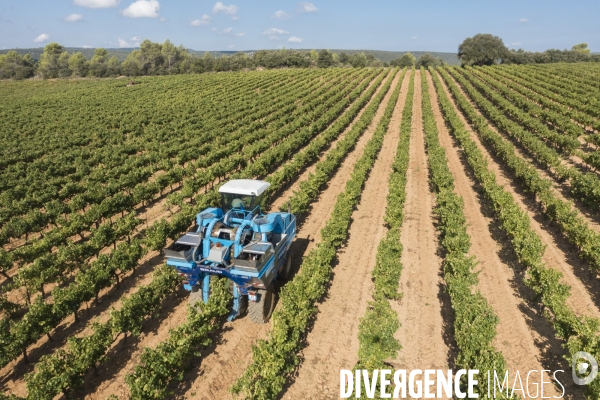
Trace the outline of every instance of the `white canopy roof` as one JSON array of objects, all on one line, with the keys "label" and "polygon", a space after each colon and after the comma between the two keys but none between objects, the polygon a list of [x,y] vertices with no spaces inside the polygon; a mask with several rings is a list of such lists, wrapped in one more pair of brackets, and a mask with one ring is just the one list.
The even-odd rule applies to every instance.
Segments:
[{"label": "white canopy roof", "polygon": [[219,192],[222,193],[228,193],[246,195],[254,195],[258,196],[264,192],[270,185],[270,183],[264,181],[256,180],[240,179],[232,180],[226,183],[220,187]]}]

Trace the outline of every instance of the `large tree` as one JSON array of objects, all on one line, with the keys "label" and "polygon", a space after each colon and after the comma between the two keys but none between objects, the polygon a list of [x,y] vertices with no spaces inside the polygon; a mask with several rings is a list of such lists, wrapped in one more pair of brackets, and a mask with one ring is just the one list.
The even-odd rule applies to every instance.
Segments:
[{"label": "large tree", "polygon": [[92,76],[99,77],[106,77],[107,73],[109,54],[107,50],[103,48],[96,48],[92,57],[89,65],[89,71]]},{"label": "large tree", "polygon": [[395,59],[390,62],[390,65],[404,68],[405,67],[412,67],[416,64],[416,59],[410,52],[406,52],[402,57]]},{"label": "large tree", "polygon": [[508,51],[501,38],[488,34],[478,34],[473,37],[465,39],[459,46],[458,51],[458,57],[461,61],[463,65],[491,65],[495,63],[499,63],[507,56]]},{"label": "large tree", "polygon": [[83,77],[87,75],[89,67],[89,63],[81,52],[74,52],[70,57],[68,63],[70,71],[76,76]]},{"label": "large tree", "polygon": [[587,55],[591,53],[591,51],[588,47],[588,44],[586,43],[579,43],[581,44],[574,45],[571,50],[574,51]]},{"label": "large tree", "polygon": [[45,46],[44,51],[40,58],[38,71],[44,79],[62,77],[70,75],[70,72],[68,68],[68,55],[63,46],[54,42]]},{"label": "large tree", "polygon": [[319,52],[317,62],[317,66],[320,68],[327,68],[333,66],[334,62],[333,58],[332,53],[327,50],[324,49]]},{"label": "large tree", "polygon": [[429,53],[424,53],[426,54],[421,55],[416,63],[416,68],[425,67],[423,68],[442,66],[444,65],[444,61],[440,58],[435,57]]},{"label": "large tree", "polygon": [[0,79],[24,79],[33,76],[35,65],[34,61],[29,54],[22,56],[13,49],[6,54],[0,55]]}]

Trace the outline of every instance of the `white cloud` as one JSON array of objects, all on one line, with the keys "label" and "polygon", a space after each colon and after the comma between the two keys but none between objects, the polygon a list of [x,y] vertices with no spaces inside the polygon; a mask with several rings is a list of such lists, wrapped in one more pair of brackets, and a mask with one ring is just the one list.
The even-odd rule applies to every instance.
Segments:
[{"label": "white cloud", "polygon": [[232,20],[237,21],[235,20],[239,20],[239,16],[234,16],[233,15]]},{"label": "white cloud", "polygon": [[229,45],[228,48],[232,48],[236,47],[232,44],[233,45]]},{"label": "white cloud", "polygon": [[67,22],[76,22],[82,20],[83,16],[80,14],[72,14],[70,15],[66,16],[64,20]]},{"label": "white cloud", "polygon": [[271,18],[272,19],[287,19],[292,18],[292,15],[289,14],[282,10],[278,10],[280,11],[276,11]]},{"label": "white cloud", "polygon": [[80,47],[87,49],[94,48],[92,46],[88,45],[84,45]]},{"label": "white cloud", "polygon": [[141,36],[135,36],[129,40],[131,40],[132,41],[128,41],[121,38],[118,38],[118,43],[119,47],[123,48],[128,47],[126,48],[135,47],[139,47],[141,38]]},{"label": "white cloud", "polygon": [[127,17],[134,18],[154,18],[159,16],[160,5],[157,0],[137,0],[128,7],[122,11],[122,14]]},{"label": "white cloud", "polygon": [[211,17],[206,14],[205,14],[199,19],[197,19],[191,22],[191,25],[194,26],[204,26],[209,24]]},{"label": "white cloud", "polygon": [[525,23],[529,22],[529,19],[525,18],[522,18],[518,21],[521,23]]},{"label": "white cloud", "polygon": [[238,7],[237,6],[232,4],[228,6],[224,5],[222,2],[218,1],[214,6],[213,9],[213,13],[218,14],[216,13],[221,13],[221,12],[229,15],[233,15],[237,13],[238,9]]},{"label": "white cloud", "polygon": [[303,39],[295,36],[293,36],[288,39],[288,42],[293,43],[301,43]]},{"label": "white cloud", "polygon": [[308,2],[301,2],[300,5],[300,11],[308,13],[318,12],[318,8],[312,3]]},{"label": "white cloud", "polygon": [[[220,32],[220,34],[225,34],[234,36],[241,37],[245,36],[245,33],[234,33],[232,27],[229,27]],[[212,30],[215,31],[215,29]]]},{"label": "white cloud", "polygon": [[72,4],[76,5],[89,8],[106,8],[115,7],[119,4],[119,0],[74,0]]},{"label": "white cloud", "polygon": [[419,37],[416,36],[413,36],[412,35],[411,40],[415,40]]},{"label": "white cloud", "polygon": [[520,46],[521,44],[521,42],[513,42],[512,45],[515,46]]},{"label": "white cloud", "polygon": [[270,36],[269,39],[272,40],[278,40],[281,39],[277,36]]},{"label": "white cloud", "polygon": [[36,43],[41,43],[47,41],[50,37],[51,36],[45,33],[43,33],[41,34],[33,40]]},{"label": "white cloud", "polygon": [[275,28],[271,28],[263,32],[263,35],[282,35],[290,33],[282,29]]}]

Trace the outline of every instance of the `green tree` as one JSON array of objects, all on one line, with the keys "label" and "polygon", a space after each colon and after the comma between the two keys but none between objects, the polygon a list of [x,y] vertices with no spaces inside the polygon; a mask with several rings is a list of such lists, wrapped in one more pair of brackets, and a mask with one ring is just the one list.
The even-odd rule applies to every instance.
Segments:
[{"label": "green tree", "polygon": [[429,53],[425,53],[420,57],[416,64],[416,68],[425,67],[423,68],[442,66],[444,63],[442,59],[440,58],[436,58]]},{"label": "green tree", "polygon": [[162,52],[162,44],[152,42],[146,39],[140,44],[140,65],[143,75],[157,75],[164,74],[166,70],[164,63],[164,58]]},{"label": "green tree", "polygon": [[463,65],[491,65],[497,63],[501,63],[504,58],[508,56],[508,51],[501,38],[488,34],[478,34],[473,37],[465,39],[459,46],[457,55]]},{"label": "green tree", "polygon": [[115,77],[121,74],[120,62],[116,56],[112,56],[108,61],[107,64],[107,68],[106,75],[111,77]]},{"label": "green tree", "polygon": [[351,56],[349,61],[352,66],[356,68],[363,68],[367,66],[368,65],[367,58],[364,53],[356,53]]},{"label": "green tree", "polygon": [[89,67],[89,64],[84,55],[80,52],[76,52],[71,55],[68,61],[69,70],[76,76],[83,77],[87,75]]},{"label": "green tree", "polygon": [[315,65],[316,65],[319,56],[318,52],[314,49],[310,51],[310,59],[312,64]]},{"label": "green tree", "polygon": [[12,50],[7,53],[0,56],[0,79],[23,79],[32,77],[34,73],[35,63],[29,54],[22,56],[14,50]]},{"label": "green tree", "polygon": [[336,65],[340,64],[339,63],[339,55],[336,53],[332,53],[333,64]]},{"label": "green tree", "polygon": [[319,52],[317,60],[317,66],[320,68],[327,68],[333,66],[334,63],[332,53],[327,50],[324,49]]},{"label": "green tree", "polygon": [[407,52],[401,57],[390,62],[390,65],[399,67],[403,68],[406,67],[410,67],[408,68],[415,66],[416,62],[416,58],[409,52]]},{"label": "green tree", "polygon": [[142,74],[140,64],[140,50],[136,49],[131,52],[123,62],[121,65],[121,69],[122,73],[128,76],[138,76]]},{"label": "green tree", "polygon": [[372,54],[368,54],[364,57],[366,57],[367,65],[370,66],[376,62],[376,59],[374,55]]},{"label": "green tree", "polygon": [[339,55],[339,60],[340,64],[344,65],[345,64],[349,63],[349,56],[345,52],[341,52]]},{"label": "green tree", "polygon": [[50,79],[65,75],[64,69],[68,70],[68,54],[66,60],[64,55],[62,59],[61,58],[62,53],[67,53],[64,47],[56,42],[53,42],[45,46],[44,51],[40,58],[38,71],[44,79]]},{"label": "green tree", "polygon": [[97,77],[102,77],[106,76],[107,71],[108,67],[108,62],[109,54],[107,50],[103,48],[97,48],[94,52],[94,54],[90,62],[89,71],[92,76]]},{"label": "green tree", "polygon": [[207,72],[208,72],[212,71],[214,66],[214,62],[213,58],[209,52],[205,52],[205,53],[202,60],[203,62],[204,71]]},{"label": "green tree", "polygon": [[70,76],[71,76],[72,72],[69,68],[69,55],[66,51],[61,54],[60,55],[58,59],[58,67],[59,65],[58,73],[58,77],[62,78],[66,78]]},{"label": "green tree", "polygon": [[590,55],[591,51],[588,47],[588,44],[586,43],[579,43],[581,44],[574,45],[571,50],[574,51],[584,54]]},{"label": "green tree", "polygon": [[184,59],[185,54],[187,54],[187,50],[181,45],[177,47],[168,39],[162,44],[161,53],[168,73],[179,73],[179,66],[180,62]]}]

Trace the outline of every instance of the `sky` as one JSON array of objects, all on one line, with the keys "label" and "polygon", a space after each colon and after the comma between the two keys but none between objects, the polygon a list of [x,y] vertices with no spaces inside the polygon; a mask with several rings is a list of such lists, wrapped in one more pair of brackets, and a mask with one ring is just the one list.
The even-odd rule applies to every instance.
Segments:
[{"label": "sky", "polygon": [[249,50],[287,48],[367,49],[371,50],[456,52],[459,44],[466,38],[479,33],[489,33],[501,37],[508,48],[521,48],[531,51],[541,51],[551,48],[565,49],[582,42],[587,42],[593,52],[600,52],[600,0],[582,0],[575,2],[551,0],[509,0],[499,1],[477,0],[452,1],[446,0],[413,1],[397,0],[346,1],[340,0],[289,1],[279,0],[252,1],[248,0],[52,0],[0,0],[0,49],[42,47],[51,42],[57,42],[67,47],[136,47],[145,39],[163,43],[166,39],[194,50]]}]

